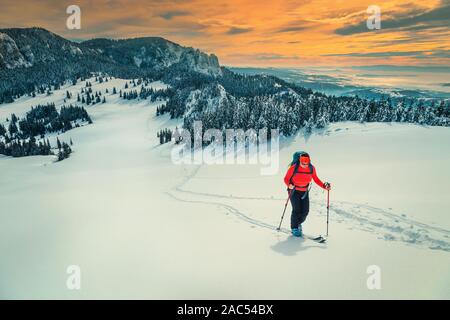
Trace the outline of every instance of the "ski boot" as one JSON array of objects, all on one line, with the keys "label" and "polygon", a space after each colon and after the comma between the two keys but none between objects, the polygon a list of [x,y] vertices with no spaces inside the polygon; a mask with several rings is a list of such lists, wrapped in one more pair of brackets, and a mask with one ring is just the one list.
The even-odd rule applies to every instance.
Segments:
[{"label": "ski boot", "polygon": [[300,224],[299,228],[293,228],[291,231],[293,236],[298,237],[303,237],[302,227]]}]

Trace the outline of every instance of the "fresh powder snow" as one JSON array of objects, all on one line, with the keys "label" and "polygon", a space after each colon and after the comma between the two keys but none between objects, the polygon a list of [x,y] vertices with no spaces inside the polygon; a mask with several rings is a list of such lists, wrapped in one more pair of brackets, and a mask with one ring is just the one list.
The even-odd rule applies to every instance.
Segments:
[{"label": "fresh powder snow", "polygon": [[[13,158],[0,155],[0,251],[3,255],[0,270],[0,297],[5,299],[50,298],[75,299],[85,298],[212,299],[311,299],[318,298],[421,299],[450,299],[450,200],[448,192],[450,149],[450,129],[445,127],[427,127],[410,124],[352,123],[335,123],[306,137],[303,133],[280,140],[280,167],[276,175],[260,175],[260,165],[174,165],[171,159],[172,143],[160,145],[156,134],[160,129],[181,127],[182,121],[165,115],[156,117],[156,108],[164,103],[145,100],[124,100],[112,94],[112,88],[126,92],[134,88],[123,89],[127,80],[115,79],[100,83],[91,78],[93,91],[106,92],[106,103],[85,107],[94,123],[49,137],[53,146],[58,139],[75,142],[69,159],[55,163],[55,156],[40,156]],[[276,231],[287,195],[283,178],[292,154],[299,149],[308,151],[321,179],[332,183],[328,242],[324,244],[292,237],[289,228],[290,204],[281,231]],[[69,90],[73,97],[64,104],[75,103],[84,81],[74,85],[66,85],[49,96],[23,97],[10,104],[0,105],[0,122],[4,124],[13,112],[21,118],[32,106],[53,102],[60,109]],[[315,185],[310,193],[311,209],[303,230],[310,235],[326,234],[326,193]],[[82,274],[82,290],[68,290],[66,286],[67,268],[70,264],[79,266]],[[380,269],[381,289],[370,290],[367,285],[370,267],[375,265]],[[149,85],[155,89],[166,89],[165,83],[155,82]]]}]

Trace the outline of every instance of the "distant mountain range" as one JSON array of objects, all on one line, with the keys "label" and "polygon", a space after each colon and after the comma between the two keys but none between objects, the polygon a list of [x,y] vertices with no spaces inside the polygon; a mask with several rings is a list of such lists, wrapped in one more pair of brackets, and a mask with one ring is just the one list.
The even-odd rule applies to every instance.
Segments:
[{"label": "distant mountain range", "polygon": [[[296,84],[308,89],[330,95],[343,96],[358,96],[362,98],[379,100],[389,98],[396,100],[402,99],[407,101],[417,99],[421,100],[425,103],[431,103],[435,101],[450,99],[450,92],[435,90],[404,88],[397,87],[395,88],[371,86],[369,80],[366,85],[353,84],[339,75],[329,75],[325,73],[321,73],[320,69],[312,73],[307,69],[267,68],[241,67],[230,67],[229,69],[237,73],[248,75],[269,75],[278,77],[288,82]],[[420,73],[425,71],[436,72],[445,72],[450,74],[450,69],[443,67],[441,70],[435,67],[427,69],[418,67],[379,66],[367,67],[363,67],[354,67],[353,70],[381,71],[394,73],[398,73],[391,77],[397,77],[399,72],[418,72],[420,78]],[[368,73],[360,75],[366,78],[381,78],[382,75]],[[449,83],[440,83],[442,88],[448,87]]]}]

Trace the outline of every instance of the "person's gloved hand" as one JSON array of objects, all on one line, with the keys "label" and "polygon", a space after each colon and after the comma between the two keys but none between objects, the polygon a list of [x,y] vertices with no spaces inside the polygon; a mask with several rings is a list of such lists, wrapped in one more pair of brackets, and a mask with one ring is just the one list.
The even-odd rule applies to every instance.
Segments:
[{"label": "person's gloved hand", "polygon": [[327,190],[330,190],[331,188],[331,184],[329,182],[325,182],[324,184],[324,188]]}]

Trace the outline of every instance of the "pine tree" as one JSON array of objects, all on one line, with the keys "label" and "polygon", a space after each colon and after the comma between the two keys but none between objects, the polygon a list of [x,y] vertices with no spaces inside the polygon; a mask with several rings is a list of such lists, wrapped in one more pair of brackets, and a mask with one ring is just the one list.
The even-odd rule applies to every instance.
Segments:
[{"label": "pine tree", "polygon": [[61,161],[68,158],[70,155],[72,151],[70,147],[67,143],[63,142],[62,144],[62,148],[59,150],[58,155],[58,161]]},{"label": "pine tree", "polygon": [[438,107],[437,107],[435,112],[436,116],[440,117],[444,115],[445,106],[444,101],[441,101],[441,102]]},{"label": "pine tree", "polygon": [[11,121],[9,125],[9,128],[8,129],[11,136],[14,136],[18,131],[18,129],[16,123],[17,122]]},{"label": "pine tree", "polygon": [[7,132],[5,127],[1,124],[0,125],[0,136],[5,136],[6,132]]},{"label": "pine tree", "polygon": [[60,150],[62,146],[60,141],[58,137],[57,138],[57,146],[59,150]]}]

